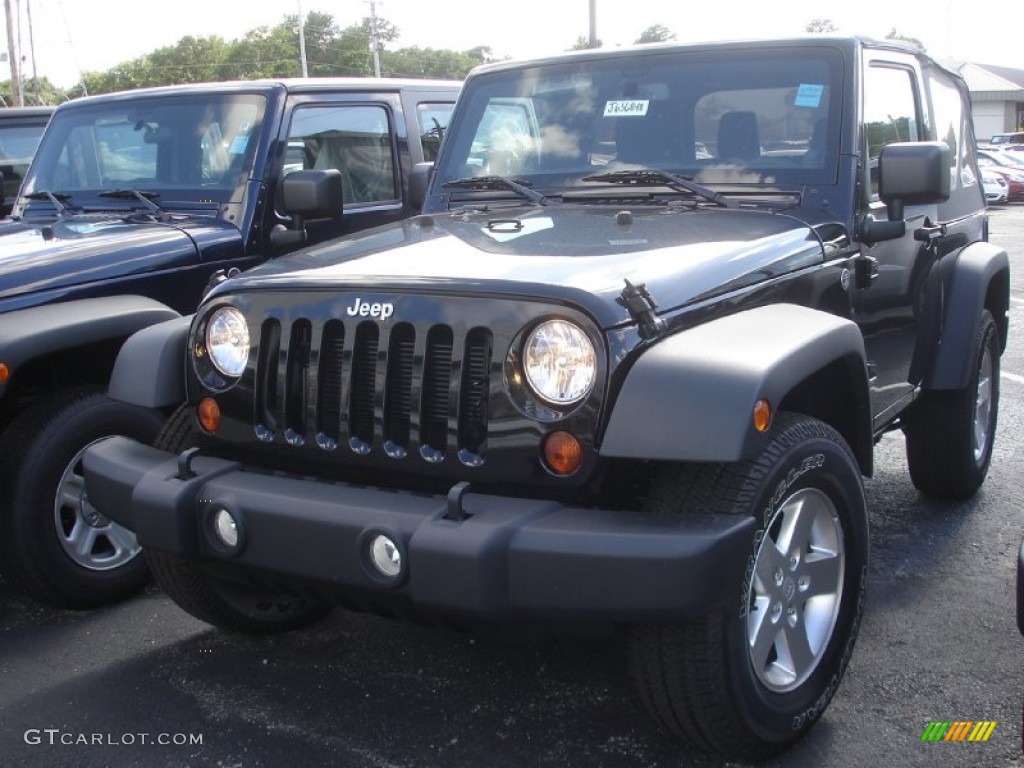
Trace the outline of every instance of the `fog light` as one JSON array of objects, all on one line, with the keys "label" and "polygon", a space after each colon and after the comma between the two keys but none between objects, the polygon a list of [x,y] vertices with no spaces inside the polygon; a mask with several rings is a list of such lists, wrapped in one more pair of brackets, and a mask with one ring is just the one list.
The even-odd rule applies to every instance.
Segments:
[{"label": "fog light", "polygon": [[369,549],[370,561],[379,573],[388,578],[394,578],[400,575],[402,571],[402,554],[396,543],[390,538],[383,534],[377,534],[370,541]]},{"label": "fog light", "polygon": [[229,549],[236,549],[240,541],[240,534],[237,522],[227,509],[219,508],[214,512],[212,520],[214,533],[222,544]]}]

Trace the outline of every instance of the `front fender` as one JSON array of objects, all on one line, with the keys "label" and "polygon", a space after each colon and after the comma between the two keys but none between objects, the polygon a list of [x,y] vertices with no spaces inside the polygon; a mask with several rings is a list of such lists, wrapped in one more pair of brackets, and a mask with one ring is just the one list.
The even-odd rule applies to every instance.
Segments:
[{"label": "front fender", "polygon": [[0,398],[4,395],[8,385],[16,376],[18,369],[33,360],[55,353],[108,340],[125,338],[145,327],[179,316],[177,312],[161,303],[143,296],[123,295],[109,297],[84,299],[27,308],[3,314],[0,324],[0,361],[8,367],[6,381],[0,383]]},{"label": "front fender", "polygon": [[114,399],[149,408],[159,408],[181,404],[186,400],[185,377],[185,361],[188,335],[193,315],[172,319],[144,329],[131,336],[122,347],[116,360],[107,393]]},{"label": "front fender", "polygon": [[[768,400],[775,411],[790,393],[836,362],[856,373],[859,364],[861,382],[854,382],[854,391],[865,390],[846,405],[848,411],[858,413],[858,419],[869,419],[862,406],[867,388],[863,338],[855,323],[834,315],[796,305],[778,304],[748,310],[700,325],[668,337],[643,353],[632,367],[616,399],[600,447],[600,454],[610,457],[697,462],[732,462],[753,456],[767,440],[766,434],[755,431],[752,420],[753,406],[761,397]],[[858,447],[861,434],[870,438],[869,420],[846,436],[865,466]]]},{"label": "front fender", "polygon": [[999,329],[1000,349],[1005,349],[1008,331],[1009,275],[1009,261],[1006,251],[988,242],[976,242],[964,248],[958,256],[944,301],[942,331],[930,371],[925,382],[925,388],[937,390],[955,390],[964,388],[972,371],[974,337],[983,309],[989,308]]}]

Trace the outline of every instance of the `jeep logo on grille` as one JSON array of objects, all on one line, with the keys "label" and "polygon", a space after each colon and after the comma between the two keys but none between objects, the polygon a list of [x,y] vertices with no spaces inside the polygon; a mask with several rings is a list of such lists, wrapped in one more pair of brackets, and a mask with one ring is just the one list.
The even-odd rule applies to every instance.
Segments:
[{"label": "jeep logo on grille", "polygon": [[356,297],[354,304],[346,309],[348,316],[372,317],[385,321],[394,313],[394,307],[392,303],[388,302],[376,302],[372,303],[363,301],[360,297]]}]

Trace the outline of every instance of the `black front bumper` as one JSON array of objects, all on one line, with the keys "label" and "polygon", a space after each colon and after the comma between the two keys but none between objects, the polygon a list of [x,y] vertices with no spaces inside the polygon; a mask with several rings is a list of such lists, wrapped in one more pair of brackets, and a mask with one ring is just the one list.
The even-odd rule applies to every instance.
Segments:
[{"label": "black front bumper", "polygon": [[[754,518],[698,514],[673,516],[564,506],[556,502],[452,491],[448,498],[247,471],[239,463],[199,456],[184,473],[178,457],[125,438],[114,436],[87,449],[84,468],[90,501],[105,515],[135,531],[142,546],[194,559],[232,563],[285,581],[294,580],[326,594],[379,592],[399,595],[423,612],[493,619],[664,621],[699,615],[725,600],[737,601],[754,542]],[[404,571],[396,578],[385,578],[371,565],[370,541],[381,532],[398,544]],[[216,539],[210,522],[214,509],[227,509],[238,522],[241,537],[237,551],[230,552]]]}]

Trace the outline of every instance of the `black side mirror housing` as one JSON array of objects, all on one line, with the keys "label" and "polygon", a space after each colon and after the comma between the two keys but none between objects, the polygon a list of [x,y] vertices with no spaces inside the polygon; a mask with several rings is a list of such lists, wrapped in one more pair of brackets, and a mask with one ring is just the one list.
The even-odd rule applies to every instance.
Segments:
[{"label": "black side mirror housing", "polygon": [[423,162],[415,164],[411,170],[409,181],[409,201],[412,208],[417,211],[421,210],[425,201],[434,166],[434,162]]},{"label": "black side mirror housing", "polygon": [[929,142],[898,142],[887,145],[880,152],[878,164],[879,198],[886,204],[888,221],[877,221],[869,216],[860,224],[860,238],[869,244],[901,237],[907,232],[904,217],[905,206],[941,203],[949,199],[951,188],[950,178],[952,159],[951,149],[944,141]]},{"label": "black side mirror housing", "polygon": [[282,209],[293,217],[292,227],[287,228],[282,225],[275,226],[270,235],[271,242],[277,247],[283,249],[303,245],[307,239],[305,220],[327,219],[342,215],[343,209],[342,175],[338,169],[321,170],[300,170],[290,173],[281,181],[279,189]]}]

